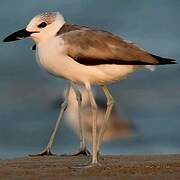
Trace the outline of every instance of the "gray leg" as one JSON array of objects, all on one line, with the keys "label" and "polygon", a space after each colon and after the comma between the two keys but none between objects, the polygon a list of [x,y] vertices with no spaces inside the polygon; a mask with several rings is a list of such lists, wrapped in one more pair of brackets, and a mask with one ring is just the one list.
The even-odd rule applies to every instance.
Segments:
[{"label": "gray leg", "polygon": [[106,85],[104,85],[103,84],[102,89],[107,99],[107,108],[104,121],[103,122],[102,126],[99,133],[97,145],[97,150],[99,154],[100,147],[102,143],[103,139],[103,136],[106,128],[107,122],[111,113],[114,103],[113,97],[111,95]]},{"label": "gray leg", "polygon": [[70,83],[67,89],[64,102],[61,105],[61,107],[58,118],[55,125],[55,128],[54,128],[49,140],[49,141],[45,149],[39,153],[34,155],[29,155],[32,156],[39,156],[48,155],[52,155],[51,151],[52,145],[54,141],[55,136],[57,131],[62,118],[65,110],[66,110],[68,103],[68,99],[70,87]]},{"label": "gray leg", "polygon": [[85,85],[88,92],[89,97],[91,105],[92,111],[93,126],[92,131],[92,147],[93,145],[92,152],[92,165],[96,165],[98,163],[97,156],[97,105],[94,98],[91,88],[90,84],[87,84]]},{"label": "gray leg", "polygon": [[74,83],[71,83],[72,87],[75,92],[78,104],[78,117],[79,121],[80,139],[80,151],[77,153],[73,155],[76,156],[81,155],[90,156],[90,152],[86,149],[86,144],[84,135],[84,131],[83,124],[81,116],[81,112],[82,98],[81,93],[77,87]]}]

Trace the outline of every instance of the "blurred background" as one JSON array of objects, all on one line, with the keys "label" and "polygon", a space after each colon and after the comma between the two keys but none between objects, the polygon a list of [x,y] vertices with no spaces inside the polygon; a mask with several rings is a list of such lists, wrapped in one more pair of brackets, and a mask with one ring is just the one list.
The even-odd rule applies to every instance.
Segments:
[{"label": "blurred background", "polygon": [[[180,0],[153,0],[149,1],[139,0],[115,0],[111,1],[107,0],[55,0],[51,1],[47,0],[39,1],[35,0],[27,1],[0,0],[0,25],[1,23],[0,39],[2,39],[10,33],[23,28],[29,21],[32,17],[41,12],[48,11],[60,11],[68,22],[78,24],[96,27],[110,31],[127,39],[136,42],[139,46],[152,53],[159,55],[176,59],[180,64],[180,13],[179,9],[180,5]],[[8,158],[17,157],[39,152],[46,144],[57,117],[58,110],[57,103],[59,97],[63,95],[67,81],[55,78],[49,75],[37,65],[34,54],[35,52],[30,49],[33,44],[32,40],[25,40],[14,43],[4,43],[0,42],[0,158]],[[131,75],[127,79],[111,85],[110,89],[116,101],[117,108],[129,119],[135,124],[136,128],[135,136],[121,140],[117,140],[106,143],[102,146],[102,153],[107,154],[165,154],[180,153],[180,82],[179,78],[180,74],[180,65],[158,66],[155,72],[151,72],[146,70],[142,70]],[[72,130],[65,123],[65,117],[58,133],[53,151],[59,154],[76,152],[79,147],[79,141]],[[97,96],[104,97],[98,89]]]}]

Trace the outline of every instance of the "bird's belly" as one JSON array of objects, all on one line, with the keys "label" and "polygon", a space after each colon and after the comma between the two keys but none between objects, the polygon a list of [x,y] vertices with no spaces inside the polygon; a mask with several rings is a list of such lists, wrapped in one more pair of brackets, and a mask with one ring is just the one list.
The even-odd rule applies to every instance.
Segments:
[{"label": "bird's belly", "polygon": [[102,81],[104,81],[106,83],[112,83],[112,82],[126,78],[128,74],[132,73],[139,68],[137,67],[139,66],[129,65],[101,65],[96,68],[100,69],[105,75],[105,77],[103,77]]},{"label": "bird's belly", "polygon": [[83,66],[79,68],[78,67],[79,71],[75,73],[71,72],[75,70],[70,71],[69,70],[70,74],[75,74],[74,78],[71,80],[77,83],[81,83],[88,82],[91,84],[107,84],[123,79],[127,77],[127,75],[133,72],[138,68],[137,66],[129,65],[107,65],[91,66],[87,66],[81,65]]},{"label": "bird's belly", "polygon": [[90,66],[86,66],[78,63],[71,58],[65,55],[61,54],[54,54],[54,56],[51,52],[51,54],[47,54],[43,56],[41,54],[39,57],[39,64],[51,74],[55,76],[62,77],[69,80],[79,84],[83,84],[87,82],[91,83],[92,84],[99,84],[110,83],[121,79],[126,77],[130,72],[131,74],[134,70],[135,72],[136,67],[132,65],[106,65]]}]

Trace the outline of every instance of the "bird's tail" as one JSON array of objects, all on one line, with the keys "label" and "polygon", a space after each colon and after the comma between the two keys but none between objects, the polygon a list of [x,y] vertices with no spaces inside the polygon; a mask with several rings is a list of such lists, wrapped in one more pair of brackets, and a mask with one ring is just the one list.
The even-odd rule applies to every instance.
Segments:
[{"label": "bird's tail", "polygon": [[168,58],[164,58],[153,54],[150,54],[151,56],[157,60],[158,60],[158,64],[156,65],[160,65],[171,64],[177,64],[176,60]]}]

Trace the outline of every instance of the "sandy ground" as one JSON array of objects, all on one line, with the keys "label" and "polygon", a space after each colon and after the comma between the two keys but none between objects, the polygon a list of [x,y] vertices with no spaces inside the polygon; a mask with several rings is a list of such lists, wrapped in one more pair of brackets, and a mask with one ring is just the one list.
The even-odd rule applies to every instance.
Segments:
[{"label": "sandy ground", "polygon": [[128,180],[139,180],[143,179],[154,180],[180,180],[180,155],[160,155],[155,156],[105,156],[101,157],[100,162],[101,166],[94,167],[90,168],[77,168],[80,164],[84,164],[88,161],[86,157],[64,157],[60,156],[38,157],[28,157],[9,160],[0,160],[0,180],[12,179],[15,180],[26,180],[31,179],[36,180],[43,179],[61,179],[59,180],[68,179],[75,179],[79,180],[84,179],[89,180],[100,179],[112,179],[119,180],[117,179]]}]

